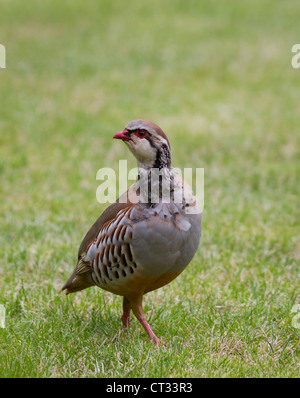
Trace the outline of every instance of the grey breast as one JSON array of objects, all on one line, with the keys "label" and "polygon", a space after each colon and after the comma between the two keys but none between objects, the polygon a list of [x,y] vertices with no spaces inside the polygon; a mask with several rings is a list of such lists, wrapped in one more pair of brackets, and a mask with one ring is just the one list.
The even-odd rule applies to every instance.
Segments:
[{"label": "grey breast", "polygon": [[[136,217],[136,221],[133,226],[133,232],[132,251],[136,262],[143,270],[146,274],[153,275],[159,275],[165,272],[179,272],[187,266],[193,257],[199,245],[201,232],[201,214],[186,214],[184,210],[179,206],[167,204],[161,204],[152,209],[143,208],[142,205],[130,214],[133,219]],[[144,218],[139,218],[140,213],[144,215]]]}]

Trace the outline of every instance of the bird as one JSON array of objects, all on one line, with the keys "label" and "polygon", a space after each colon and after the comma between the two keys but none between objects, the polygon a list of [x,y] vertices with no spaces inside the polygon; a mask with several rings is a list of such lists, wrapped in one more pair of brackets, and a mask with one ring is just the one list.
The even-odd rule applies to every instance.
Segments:
[{"label": "bird", "polygon": [[199,247],[202,228],[202,214],[196,199],[190,187],[178,174],[171,164],[171,152],[169,140],[163,130],[155,123],[140,118],[127,124],[125,128],[114,135],[114,139],[122,140],[137,160],[138,174],[136,182],[114,202],[107,207],[85,235],[79,247],[77,264],[74,271],[62,288],[67,295],[93,286],[97,286],[112,293],[123,297],[123,310],[121,321],[126,333],[130,328],[131,311],[143,327],[151,340],[156,345],[161,344],[161,340],[157,337],[146,320],[143,305],[143,296],[148,293],[164,286],[176,278],[190,263]]}]

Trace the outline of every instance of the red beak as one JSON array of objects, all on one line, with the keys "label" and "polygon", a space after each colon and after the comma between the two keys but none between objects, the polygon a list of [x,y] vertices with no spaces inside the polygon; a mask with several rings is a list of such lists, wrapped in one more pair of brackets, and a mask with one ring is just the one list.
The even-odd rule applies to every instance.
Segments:
[{"label": "red beak", "polygon": [[128,134],[127,136],[128,132],[127,130],[122,130],[124,131],[121,131],[117,133],[112,137],[115,139],[120,139],[124,141],[132,140],[131,139],[129,135]]}]

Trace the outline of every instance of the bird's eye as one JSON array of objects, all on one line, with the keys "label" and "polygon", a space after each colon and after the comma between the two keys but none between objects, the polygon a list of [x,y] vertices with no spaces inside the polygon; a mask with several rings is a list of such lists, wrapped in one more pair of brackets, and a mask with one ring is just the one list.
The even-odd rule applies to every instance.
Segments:
[{"label": "bird's eye", "polygon": [[137,137],[141,138],[145,138],[149,135],[147,131],[143,130],[137,130],[135,134]]}]

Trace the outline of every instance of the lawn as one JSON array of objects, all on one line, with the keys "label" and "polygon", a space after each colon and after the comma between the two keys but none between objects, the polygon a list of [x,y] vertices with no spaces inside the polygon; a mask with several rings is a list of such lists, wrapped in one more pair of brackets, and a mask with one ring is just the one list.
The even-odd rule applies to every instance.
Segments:
[{"label": "lawn", "polygon": [[[300,329],[292,325],[294,305],[299,302],[300,220],[300,162],[299,99],[300,69],[292,69],[292,45],[300,42],[299,18],[300,10],[299,0],[276,1],[266,0],[210,2],[172,0],[130,1],[40,1],[2,0],[0,17],[0,43],[6,47],[6,69],[0,69],[0,216],[0,302],[6,310],[5,328],[0,328],[0,377],[257,377],[262,378],[299,377],[299,345]],[[144,297],[146,316],[154,331],[167,346],[155,347],[134,318],[130,337],[116,339],[121,329],[121,298],[94,287],[67,297],[59,291],[75,266],[78,247],[87,230],[107,205],[96,202],[97,170],[102,167],[111,167],[118,171],[118,159],[128,159],[129,166],[136,167],[133,157],[121,142],[111,140],[131,119],[146,118],[161,126],[170,140],[174,167],[205,168],[205,200],[201,245],[189,267],[171,284]]]}]

